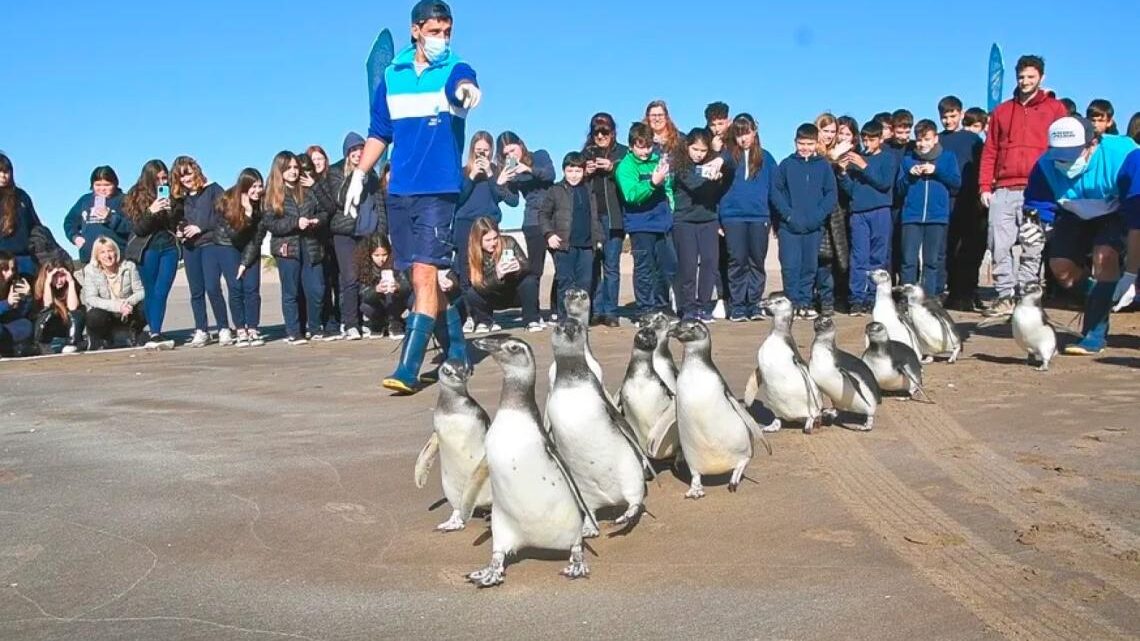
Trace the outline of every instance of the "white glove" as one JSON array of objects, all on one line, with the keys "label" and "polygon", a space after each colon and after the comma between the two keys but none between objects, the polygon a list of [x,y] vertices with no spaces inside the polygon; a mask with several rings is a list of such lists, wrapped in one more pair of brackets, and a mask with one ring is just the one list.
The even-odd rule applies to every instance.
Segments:
[{"label": "white glove", "polygon": [[354,219],[356,218],[358,206],[364,189],[364,174],[361,170],[357,169],[352,172],[348,188],[346,193],[344,214]]},{"label": "white glove", "polygon": [[1119,311],[1131,305],[1135,299],[1137,274],[1133,273],[1125,273],[1118,282],[1113,295],[1113,301],[1117,303],[1113,308],[1114,312]]},{"label": "white glove", "polygon": [[1026,221],[1019,227],[1019,242],[1022,246],[1032,248],[1040,247],[1044,245],[1045,238],[1044,231],[1040,225],[1034,222]]},{"label": "white glove", "polygon": [[474,84],[469,82],[465,82],[458,87],[456,91],[456,97],[462,104],[465,109],[472,109],[478,106],[481,101],[481,90]]},{"label": "white glove", "polygon": [[451,269],[439,269],[437,272],[437,278],[441,291],[446,292],[450,291],[455,283],[450,279]]}]

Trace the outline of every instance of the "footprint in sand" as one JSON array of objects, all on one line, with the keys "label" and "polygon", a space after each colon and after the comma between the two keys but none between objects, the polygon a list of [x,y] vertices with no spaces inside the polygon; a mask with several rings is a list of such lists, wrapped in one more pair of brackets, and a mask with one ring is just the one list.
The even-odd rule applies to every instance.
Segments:
[{"label": "footprint in sand", "polygon": [[327,503],[324,507],[325,511],[339,516],[346,522],[357,524],[373,524],[377,522],[377,518],[368,514],[366,508],[362,505],[347,503]]}]

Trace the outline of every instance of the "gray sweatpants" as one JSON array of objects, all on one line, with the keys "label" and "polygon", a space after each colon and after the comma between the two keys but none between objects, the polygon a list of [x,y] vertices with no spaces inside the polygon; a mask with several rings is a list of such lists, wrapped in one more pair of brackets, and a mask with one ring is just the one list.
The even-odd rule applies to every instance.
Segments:
[{"label": "gray sweatpants", "polygon": [[[1036,282],[1040,279],[1041,257],[1041,248],[1026,248],[1018,246],[1018,235],[1023,216],[1024,192],[1020,189],[999,188],[993,194],[989,211],[988,246],[992,256],[994,284],[999,297],[1013,297],[1015,292],[1031,282]],[[1015,246],[1018,250],[1016,256]]]}]

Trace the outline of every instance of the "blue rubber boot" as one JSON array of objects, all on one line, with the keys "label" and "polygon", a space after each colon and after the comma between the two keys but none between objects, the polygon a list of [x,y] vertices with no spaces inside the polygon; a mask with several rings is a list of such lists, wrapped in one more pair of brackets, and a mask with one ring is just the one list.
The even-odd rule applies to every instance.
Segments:
[{"label": "blue rubber boot", "polygon": [[[435,325],[435,336],[443,354],[440,363],[449,360],[463,362],[466,366],[468,371],[472,370],[468,355],[465,338],[463,332],[463,321],[457,304],[453,302],[447,308],[444,315],[444,323]],[[439,380],[438,367],[419,376],[420,382],[433,383]]]},{"label": "blue rubber boot", "polygon": [[406,332],[398,365],[394,373],[382,381],[382,387],[404,394],[414,394],[419,388],[419,371],[422,365],[428,343],[436,324],[435,319],[428,315],[417,313],[413,313],[408,316],[406,323]]},{"label": "blue rubber boot", "polygon": [[1106,348],[1113,294],[1116,286],[1116,282],[1097,282],[1091,289],[1087,298],[1082,329],[1083,337],[1080,341],[1065,348],[1064,353],[1070,355],[1098,355]]}]

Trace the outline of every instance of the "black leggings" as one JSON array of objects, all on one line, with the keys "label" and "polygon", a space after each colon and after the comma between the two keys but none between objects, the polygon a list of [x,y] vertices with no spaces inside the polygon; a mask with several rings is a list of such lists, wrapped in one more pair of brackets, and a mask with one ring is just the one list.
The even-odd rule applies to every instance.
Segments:
[{"label": "black leggings", "polygon": [[141,307],[136,307],[125,322],[119,314],[100,309],[89,309],[86,316],[87,324],[87,334],[98,342],[108,342],[112,340],[116,330],[125,329],[135,333],[139,332],[147,325]]},{"label": "black leggings", "polygon": [[68,345],[77,345],[83,333],[86,317],[83,307],[68,312],[66,320],[60,316],[55,307],[41,311],[37,318],[36,327],[36,342],[40,344],[49,343],[56,339],[64,339]]}]

